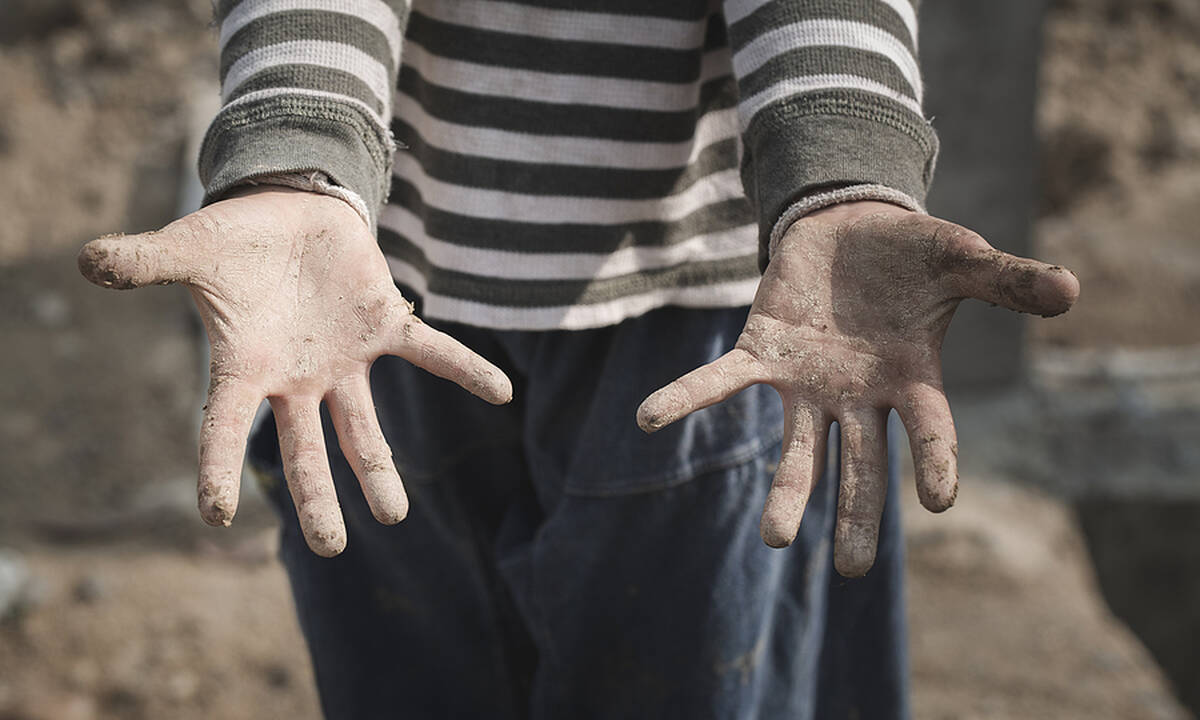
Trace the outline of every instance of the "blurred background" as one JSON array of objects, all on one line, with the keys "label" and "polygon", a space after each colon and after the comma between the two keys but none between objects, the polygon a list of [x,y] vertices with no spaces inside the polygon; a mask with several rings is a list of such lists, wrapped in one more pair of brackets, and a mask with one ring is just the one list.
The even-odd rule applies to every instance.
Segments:
[{"label": "blurred background", "polygon": [[[1189,718],[1200,712],[1200,6],[1196,0],[924,0],[922,41],[929,102],[944,145],[930,210],[973,227],[1003,248],[1072,267],[1082,279],[1082,300],[1067,316],[1035,323],[973,302],[964,305],[947,341],[947,377],[960,434],[962,486],[957,507],[943,516],[926,515],[907,492],[913,692],[917,718]],[[132,294],[101,291],[78,277],[74,257],[81,244],[98,234],[160,227],[195,202],[194,145],[216,103],[215,39],[208,0],[3,0],[0,4],[0,493],[0,720],[318,718],[311,674],[282,571],[274,561],[274,520],[251,486],[232,530],[204,527],[194,509],[195,435],[205,375],[200,332],[185,291],[170,287]]]}]

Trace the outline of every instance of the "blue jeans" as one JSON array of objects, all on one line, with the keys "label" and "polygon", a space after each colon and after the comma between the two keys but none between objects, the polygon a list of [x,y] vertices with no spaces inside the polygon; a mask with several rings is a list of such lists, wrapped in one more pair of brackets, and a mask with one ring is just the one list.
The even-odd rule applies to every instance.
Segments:
[{"label": "blue jeans", "polygon": [[760,385],[648,437],[635,426],[635,409],[649,392],[731,348],[745,319],[746,309],[699,310],[666,308],[612,327],[584,331],[506,332],[445,323],[442,328],[504,369],[514,381],[515,401],[496,408],[393,357],[379,360],[371,373],[379,416],[412,502],[408,519],[393,528],[375,522],[325,420],[333,472],[348,527],[348,549],[335,559],[320,559],[306,548],[284,485],[273,423],[264,423],[252,441],[250,454],[283,518],[281,555],[290,576],[300,621],[311,651],[325,715],[331,720],[390,718],[638,718],[655,719],[904,718],[908,716],[902,548],[895,496],[889,496],[876,565],[864,579],[844,580],[833,571],[831,542],[837,489],[836,460],[815,490],[794,546],[773,551],[759,540],[759,516],[779,453],[783,411],[774,390]]}]

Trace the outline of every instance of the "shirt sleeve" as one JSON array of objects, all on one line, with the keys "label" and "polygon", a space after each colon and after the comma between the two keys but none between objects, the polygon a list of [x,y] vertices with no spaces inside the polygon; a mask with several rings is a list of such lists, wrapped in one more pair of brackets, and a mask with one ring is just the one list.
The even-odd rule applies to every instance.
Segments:
[{"label": "shirt sleeve", "polygon": [[882,199],[916,209],[922,207],[937,153],[937,136],[922,114],[922,84],[917,57],[917,0],[723,0],[739,94],[739,117],[744,147],[742,177],[746,192],[758,209],[762,257],[765,264],[772,232],[794,205],[807,212],[817,208],[805,198]]},{"label": "shirt sleeve", "polygon": [[408,0],[220,0],[215,4],[219,35],[222,107],[205,136],[199,159],[200,176],[206,191],[205,204],[218,200],[232,188],[262,177],[318,173],[363,202],[373,230],[378,209],[386,199],[394,144],[389,126],[404,25],[408,14]]}]

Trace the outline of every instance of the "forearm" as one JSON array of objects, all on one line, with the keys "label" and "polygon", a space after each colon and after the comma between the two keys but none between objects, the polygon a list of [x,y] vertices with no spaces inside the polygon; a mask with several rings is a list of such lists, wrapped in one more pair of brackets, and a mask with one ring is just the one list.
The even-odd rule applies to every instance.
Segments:
[{"label": "forearm", "polygon": [[739,115],[745,148],[743,179],[747,192],[758,208],[764,263],[772,236],[805,213],[842,200],[881,200],[912,209],[920,209],[932,174],[937,145],[936,136],[921,112],[922,88],[916,53],[916,8],[910,0],[785,0],[770,3],[759,0],[726,0],[725,7],[740,94]]},{"label": "forearm", "polygon": [[389,129],[392,95],[398,68],[403,25],[407,16],[407,2],[386,3],[381,0],[220,0],[216,8],[220,31],[222,109],[209,129],[200,155],[200,174],[206,190],[206,203],[222,198],[233,187],[270,176],[319,172],[352,197],[360,198],[371,226],[387,192],[393,147]]}]

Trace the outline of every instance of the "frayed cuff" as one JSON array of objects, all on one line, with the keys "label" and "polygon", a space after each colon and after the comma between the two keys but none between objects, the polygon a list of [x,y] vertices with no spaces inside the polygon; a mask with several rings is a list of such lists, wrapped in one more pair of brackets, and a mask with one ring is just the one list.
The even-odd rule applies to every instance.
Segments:
[{"label": "frayed cuff", "polygon": [[348,188],[334,184],[324,172],[315,171],[307,173],[290,173],[260,176],[246,179],[244,183],[250,185],[276,185],[328,195],[342,200],[351,206],[368,227],[371,228],[371,217],[366,203],[361,196]]},{"label": "frayed cuff", "polygon": [[873,184],[861,184],[830,190],[805,197],[791,204],[783,213],[773,227],[769,239],[768,258],[773,255],[778,243],[791,225],[806,215],[821,209],[845,202],[862,201],[876,201],[887,202],[915,212],[925,212],[924,208],[910,195],[885,185]]}]

